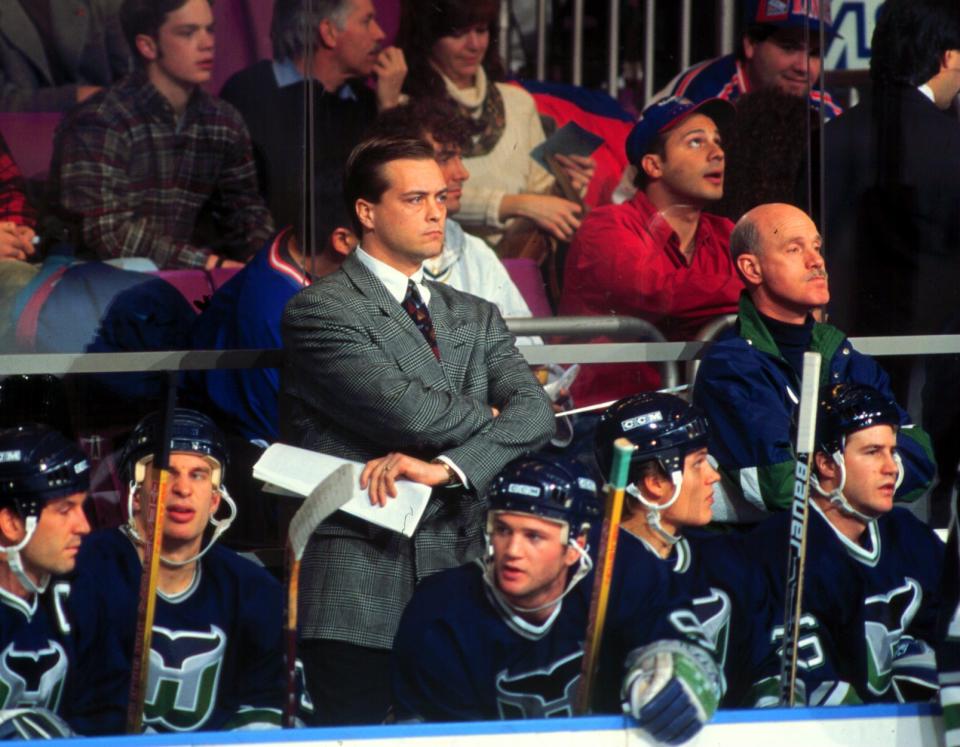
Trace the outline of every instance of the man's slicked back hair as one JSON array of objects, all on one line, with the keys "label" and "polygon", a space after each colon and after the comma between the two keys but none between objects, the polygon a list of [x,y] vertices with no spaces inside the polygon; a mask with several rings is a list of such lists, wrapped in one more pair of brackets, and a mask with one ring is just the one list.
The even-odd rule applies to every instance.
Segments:
[{"label": "man's slicked back hair", "polygon": [[880,85],[898,84],[916,86],[924,84],[939,72],[942,56],[947,50],[960,49],[960,0],[887,0],[881,8],[872,39],[870,74],[874,83]]},{"label": "man's slicked back hair", "polygon": [[344,180],[344,199],[356,233],[358,237],[362,236],[363,227],[356,214],[355,205],[358,198],[372,203],[379,202],[383,194],[390,186],[383,169],[387,163],[398,160],[436,160],[433,148],[422,139],[390,135],[374,135],[359,143],[350,154],[346,162]]},{"label": "man's slicked back hair", "polygon": [[342,29],[352,8],[353,0],[275,0],[270,31],[274,59],[278,60],[289,59],[293,60],[301,58],[309,46],[315,47],[320,43],[318,27],[321,22],[329,18],[337,28]]},{"label": "man's slicked back hair", "polygon": [[442,146],[453,146],[463,149],[467,144],[472,127],[471,123],[448,98],[417,98],[406,104],[388,109],[379,116],[367,135],[396,136],[417,139],[427,134]]}]

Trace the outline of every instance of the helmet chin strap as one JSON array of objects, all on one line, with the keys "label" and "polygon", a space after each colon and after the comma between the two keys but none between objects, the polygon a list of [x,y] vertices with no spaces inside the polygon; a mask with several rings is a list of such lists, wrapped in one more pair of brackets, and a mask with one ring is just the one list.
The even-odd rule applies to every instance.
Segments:
[{"label": "helmet chin strap", "polygon": [[[838,466],[840,477],[837,486],[831,491],[824,490],[820,485],[818,477],[815,473],[810,476],[811,484],[816,492],[830,501],[841,513],[854,518],[866,524],[876,521],[877,517],[868,515],[854,508],[843,492],[846,481],[846,475],[845,462],[842,450],[837,450],[830,456]],[[897,476],[895,482],[894,493],[899,488],[903,481],[904,475],[904,468],[899,453],[894,453],[893,458],[897,468]]]},{"label": "helmet chin strap", "polygon": [[674,489],[671,498],[664,503],[658,504],[647,499],[637,487],[632,483],[626,487],[625,491],[638,501],[647,509],[646,516],[648,525],[656,535],[670,546],[675,545],[681,538],[677,535],[671,534],[662,528],[660,513],[674,504],[678,498],[681,491],[683,474],[681,470],[674,470],[670,476]]},{"label": "helmet chin strap", "polygon": [[[160,559],[163,564],[170,567],[180,567],[188,565],[202,558],[210,549],[219,538],[230,526],[236,517],[237,509],[235,502],[229,494],[224,484],[216,489],[228,508],[228,515],[219,521],[215,516],[210,516],[209,522],[214,528],[209,541],[203,549],[198,553],[185,560],[177,560],[165,557],[161,554]],[[141,483],[130,481],[128,495],[128,521],[125,528],[128,536],[139,545],[146,545],[145,541],[140,535],[136,525],[133,507],[133,500],[135,493],[142,487]]]},{"label": "helmet chin strap", "polygon": [[487,554],[484,561],[483,579],[496,598],[507,608],[519,614],[525,614],[540,611],[558,604],[593,568],[592,560],[584,547],[574,540],[568,542],[568,546],[573,547],[581,557],[577,568],[571,576],[564,591],[554,599],[534,607],[521,607],[508,600],[496,584],[493,559],[492,544],[487,533]]},{"label": "helmet chin strap", "polygon": [[41,594],[46,590],[51,577],[49,573],[41,574],[39,583],[35,583],[28,575],[23,566],[20,552],[31,540],[38,523],[38,516],[28,516],[25,520],[25,533],[23,539],[15,546],[0,548],[0,553],[6,554],[6,560],[9,567],[23,587],[31,594]]}]

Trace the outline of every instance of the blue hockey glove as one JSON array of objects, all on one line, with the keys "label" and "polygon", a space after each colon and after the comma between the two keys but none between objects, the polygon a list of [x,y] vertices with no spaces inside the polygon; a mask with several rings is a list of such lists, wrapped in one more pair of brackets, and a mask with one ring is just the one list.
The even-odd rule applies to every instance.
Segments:
[{"label": "blue hockey glove", "polygon": [[696,646],[678,641],[660,641],[632,652],[627,661],[627,672],[621,694],[624,711],[637,720],[638,726],[658,741],[670,744],[679,744],[693,737],[714,714],[723,692],[722,675],[712,657],[705,651]]},{"label": "blue hockey glove", "polygon": [[895,647],[891,676],[892,686],[899,702],[927,702],[936,697],[939,689],[937,666],[934,651],[925,641],[908,636],[903,636]]}]

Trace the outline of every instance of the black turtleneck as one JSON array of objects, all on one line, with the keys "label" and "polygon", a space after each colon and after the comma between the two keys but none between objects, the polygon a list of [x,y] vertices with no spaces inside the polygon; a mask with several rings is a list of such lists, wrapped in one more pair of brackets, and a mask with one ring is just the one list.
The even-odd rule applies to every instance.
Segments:
[{"label": "black turtleneck", "polygon": [[761,313],[760,317],[786,361],[790,364],[798,376],[802,376],[803,353],[809,350],[814,323],[813,317],[808,315],[803,324],[793,324],[776,320]]}]

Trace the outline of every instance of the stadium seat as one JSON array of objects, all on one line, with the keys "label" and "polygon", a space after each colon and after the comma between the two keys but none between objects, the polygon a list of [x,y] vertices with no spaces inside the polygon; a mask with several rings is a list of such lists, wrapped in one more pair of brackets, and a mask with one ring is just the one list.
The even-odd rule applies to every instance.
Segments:
[{"label": "stadium seat", "polygon": [[151,273],[158,276],[177,288],[195,311],[199,313],[208,301],[214,290],[210,277],[205,270],[163,270]]},{"label": "stadium seat", "polygon": [[521,258],[504,259],[503,263],[513,281],[524,298],[534,317],[549,317],[553,315],[544,284],[540,268],[534,260]]}]

